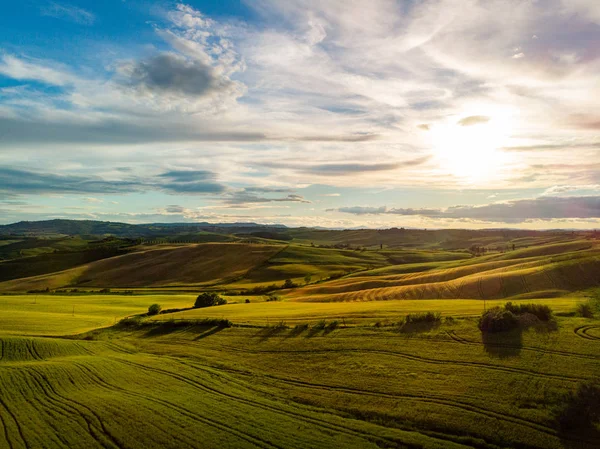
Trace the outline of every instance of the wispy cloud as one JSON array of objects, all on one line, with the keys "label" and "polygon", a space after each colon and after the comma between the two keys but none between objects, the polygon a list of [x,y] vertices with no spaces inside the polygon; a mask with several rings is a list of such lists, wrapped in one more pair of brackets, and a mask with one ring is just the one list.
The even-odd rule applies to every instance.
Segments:
[{"label": "wispy cloud", "polygon": [[388,214],[393,215],[430,217],[452,219],[467,219],[498,223],[520,223],[530,220],[547,220],[572,218],[587,219],[600,217],[600,196],[592,196],[588,197],[542,197],[534,199],[519,200],[478,206],[455,206],[444,209],[417,209],[389,208],[385,206],[377,207],[344,207],[336,210],[340,212],[359,215],[369,214],[374,215]]},{"label": "wispy cloud", "polygon": [[82,25],[93,25],[96,19],[94,14],[82,8],[67,4],[54,2],[50,2],[41,8],[42,15],[63,19]]}]

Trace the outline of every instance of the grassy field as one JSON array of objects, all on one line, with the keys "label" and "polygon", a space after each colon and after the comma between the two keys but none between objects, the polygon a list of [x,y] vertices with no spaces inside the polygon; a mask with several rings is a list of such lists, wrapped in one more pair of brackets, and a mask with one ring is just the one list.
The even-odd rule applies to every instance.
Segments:
[{"label": "grassy field", "polygon": [[600,441],[594,434],[565,434],[558,431],[554,418],[568,392],[600,373],[600,322],[562,317],[557,330],[530,331],[484,342],[472,319],[457,320],[423,332],[403,333],[394,328],[358,327],[334,330],[253,328],[206,326],[173,327],[169,325],[111,329],[89,333],[78,339],[3,336],[0,366],[0,446],[11,448],[189,448],[200,447],[278,448],[383,447],[418,448],[595,448]]},{"label": "grassy field", "polygon": [[[485,307],[489,308],[505,304],[506,300],[491,300],[486,302],[479,300],[392,300],[380,302],[349,302],[345,303],[335,302],[272,302],[229,304],[221,306],[189,310],[171,314],[159,315],[151,319],[160,321],[184,319],[191,320],[227,318],[235,324],[244,324],[264,326],[269,325],[276,325],[281,322],[290,325],[301,323],[315,324],[322,320],[343,322],[348,325],[370,326],[379,323],[397,322],[407,314],[427,311],[438,312],[445,316],[462,317],[480,315]],[[514,301],[518,303],[527,303],[550,304],[556,312],[568,312],[574,310],[577,304],[583,302],[582,297],[560,297],[562,298]]]},{"label": "grassy field", "polygon": [[[577,318],[575,312],[600,283],[600,247],[595,243],[570,234],[486,233],[454,231],[424,233],[399,231],[294,231],[294,242],[175,244],[133,247],[127,254],[92,261],[63,271],[0,282],[0,374],[0,449],[100,448],[257,448],[548,449],[591,449],[600,447],[600,421],[575,430],[565,430],[556,421],[582,385],[600,381],[600,318]],[[481,312],[509,301],[521,304],[547,304],[557,313],[555,321],[493,334],[481,333],[476,322]],[[399,247],[369,250],[310,246],[312,236],[353,242],[402,241]],[[191,310],[197,294],[206,290],[222,292],[229,304]],[[415,326],[402,325],[408,314],[439,312],[442,319]],[[505,245],[515,243],[515,250],[492,250],[472,255],[465,245]],[[183,311],[147,317],[143,315],[153,303]],[[277,283],[277,290],[253,294],[243,290]],[[14,239],[5,246],[35,251],[34,245]],[[82,240],[53,239],[48,247],[64,244],[80,245]],[[298,283],[298,288],[280,289],[286,278]],[[114,293],[81,292],[111,287]],[[50,292],[27,294],[12,293],[46,289]],[[17,260],[25,267],[30,256],[25,256]],[[78,288],[68,295],[55,290]]]}]

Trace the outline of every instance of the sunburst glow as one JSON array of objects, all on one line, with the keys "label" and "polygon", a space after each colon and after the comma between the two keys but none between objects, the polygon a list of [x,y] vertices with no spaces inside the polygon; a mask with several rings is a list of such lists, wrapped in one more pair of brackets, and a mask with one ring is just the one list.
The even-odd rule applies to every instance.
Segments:
[{"label": "sunburst glow", "polygon": [[[500,150],[503,146],[508,146],[513,129],[514,118],[510,111],[494,108],[488,108],[488,113],[476,115],[463,114],[459,117],[434,127],[430,131],[431,144],[439,165],[444,172],[449,173],[465,182],[474,183],[488,182],[500,178],[504,172],[504,168],[509,161],[509,155]],[[480,106],[479,111],[483,110]]]}]

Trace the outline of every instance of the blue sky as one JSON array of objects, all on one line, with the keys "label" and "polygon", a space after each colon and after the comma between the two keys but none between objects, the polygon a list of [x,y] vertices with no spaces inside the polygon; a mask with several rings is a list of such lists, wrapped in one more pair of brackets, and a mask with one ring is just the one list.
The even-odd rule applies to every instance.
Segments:
[{"label": "blue sky", "polygon": [[51,218],[81,218],[132,222],[237,221],[335,227],[449,227],[596,228],[600,219],[600,85],[600,3],[590,0],[426,0],[322,1],[310,0],[200,1],[183,3],[110,0],[61,2],[26,0],[5,5],[0,16],[0,223]]}]

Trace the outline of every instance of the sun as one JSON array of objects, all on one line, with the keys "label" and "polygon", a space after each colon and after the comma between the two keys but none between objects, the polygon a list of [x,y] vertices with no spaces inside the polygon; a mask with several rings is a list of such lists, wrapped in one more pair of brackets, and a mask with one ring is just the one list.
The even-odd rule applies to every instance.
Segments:
[{"label": "sun", "polygon": [[509,158],[506,152],[502,151],[502,147],[507,146],[513,131],[513,115],[507,110],[487,108],[486,113],[472,114],[465,113],[453,118],[447,122],[431,127],[429,133],[435,158],[443,171],[452,175],[467,183],[476,184],[488,183],[501,177]]}]

